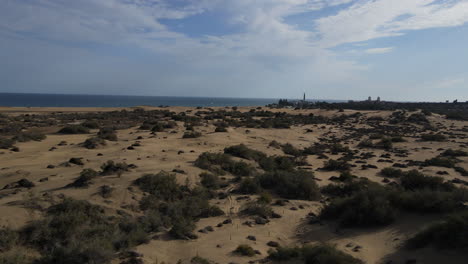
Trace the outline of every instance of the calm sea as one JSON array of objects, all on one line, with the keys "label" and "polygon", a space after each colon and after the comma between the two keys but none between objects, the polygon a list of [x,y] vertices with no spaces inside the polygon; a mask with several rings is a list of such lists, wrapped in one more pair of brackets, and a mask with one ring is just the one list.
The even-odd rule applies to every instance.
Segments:
[{"label": "calm sea", "polygon": [[0,106],[23,107],[117,107],[148,106],[186,106],[190,107],[203,106],[264,106],[271,103],[276,103],[279,99],[264,99],[242,98],[220,98],[198,97],[177,97],[155,96],[120,96],[98,95],[75,95],[51,94],[0,93]]}]

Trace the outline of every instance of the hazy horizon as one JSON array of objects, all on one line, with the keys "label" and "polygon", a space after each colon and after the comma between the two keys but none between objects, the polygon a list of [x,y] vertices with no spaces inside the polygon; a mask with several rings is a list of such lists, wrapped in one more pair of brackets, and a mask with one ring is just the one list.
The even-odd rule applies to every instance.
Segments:
[{"label": "hazy horizon", "polygon": [[468,71],[466,65],[468,58],[468,0],[239,0],[235,1],[221,0],[96,0],[70,1],[53,0],[21,1],[0,0],[0,92],[11,93],[76,94],[249,98],[300,98],[304,91],[309,99],[328,100],[364,100],[369,96],[389,101],[416,101],[439,102],[458,99],[461,103],[468,100]]}]

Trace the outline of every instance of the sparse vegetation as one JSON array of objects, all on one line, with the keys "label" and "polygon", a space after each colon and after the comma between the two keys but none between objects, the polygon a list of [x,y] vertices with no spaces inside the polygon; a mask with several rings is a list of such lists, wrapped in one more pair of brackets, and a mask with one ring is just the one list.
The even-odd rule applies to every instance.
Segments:
[{"label": "sparse vegetation", "polygon": [[268,258],[274,261],[282,263],[302,263],[307,264],[311,263],[348,264],[363,264],[364,262],[356,258],[341,251],[330,245],[323,244],[321,245],[310,246],[296,247],[279,247],[274,250],[270,251]]}]

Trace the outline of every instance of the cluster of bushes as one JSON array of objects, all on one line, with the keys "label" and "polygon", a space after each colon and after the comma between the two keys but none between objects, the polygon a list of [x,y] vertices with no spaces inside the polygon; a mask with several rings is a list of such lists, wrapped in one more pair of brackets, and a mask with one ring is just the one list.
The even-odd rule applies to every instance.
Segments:
[{"label": "cluster of bushes", "polygon": [[90,132],[88,128],[82,125],[68,125],[59,130],[58,133],[63,134],[87,134]]},{"label": "cluster of bushes", "polygon": [[41,132],[37,130],[30,130],[28,131],[23,131],[14,136],[13,139],[15,141],[21,142],[36,141],[41,141],[45,139],[46,139],[46,135]]},{"label": "cluster of bushes", "polygon": [[233,160],[231,156],[223,153],[215,153],[203,152],[197,159],[193,165],[219,175],[225,175],[226,171],[236,176],[251,176],[257,173],[256,169],[250,165],[242,161],[237,161]]},{"label": "cluster of bushes", "polygon": [[201,132],[195,131],[187,131],[186,133],[185,131],[182,138],[186,139],[189,138],[198,138],[202,136]]},{"label": "cluster of bushes", "polygon": [[264,189],[268,189],[274,191],[278,195],[284,198],[288,199],[317,200],[320,196],[320,191],[318,186],[314,178],[314,175],[310,172],[299,170],[289,171],[285,171],[277,170],[275,171],[267,172],[257,177],[260,186]]},{"label": "cluster of bushes", "polygon": [[88,149],[95,149],[99,147],[100,146],[104,146],[106,145],[106,141],[104,139],[97,137],[93,137],[86,139],[82,144],[82,146]]},{"label": "cluster of bushes", "polygon": [[363,264],[364,262],[356,258],[337,249],[333,246],[325,244],[320,245],[297,247],[279,247],[274,250],[270,250],[268,258],[276,262],[285,263],[302,263],[306,264],[317,263],[350,264]]},{"label": "cluster of bushes", "polygon": [[421,140],[424,141],[431,141],[442,142],[447,140],[446,136],[445,136],[441,134],[436,134],[430,133],[432,134],[422,134],[421,136]]},{"label": "cluster of bushes", "polygon": [[8,149],[13,147],[15,143],[16,142],[12,139],[8,138],[1,138],[0,136],[0,149]]},{"label": "cluster of bushes", "polygon": [[114,128],[110,127],[102,127],[97,134],[97,137],[102,139],[112,141],[116,141],[118,140],[116,132]]},{"label": "cluster of bushes", "polygon": [[445,182],[442,178],[427,176],[415,170],[406,172],[388,172],[395,177],[399,177],[400,181],[400,186],[396,187],[385,187],[375,183],[363,179],[350,181],[338,184],[332,184],[322,188],[322,193],[332,196],[334,199],[321,211],[321,217],[326,220],[337,220],[342,226],[369,226],[373,225],[378,226],[392,223],[399,210],[423,213],[449,213],[463,208],[462,203],[468,201],[468,191],[463,188],[458,188],[451,183]]},{"label": "cluster of bushes", "polygon": [[107,216],[103,208],[85,201],[76,200],[67,198],[61,202],[48,208],[42,220],[35,220],[20,230],[14,231],[5,228],[0,229],[0,252],[6,252],[0,259],[4,263],[29,263],[33,261],[23,255],[8,252],[15,245],[30,248],[34,248],[41,256],[35,256],[34,263],[68,263],[72,264],[91,263],[110,263],[117,253],[132,247],[149,241],[147,233],[143,224],[137,220],[126,217]]},{"label": "cluster of bushes", "polygon": [[174,174],[167,173],[163,171],[157,174],[148,174],[136,180],[135,183],[140,189],[149,194],[140,201],[140,208],[145,211],[145,220],[150,223],[151,231],[156,231],[162,228],[170,228],[170,234],[176,238],[183,239],[194,238],[193,230],[195,229],[195,223],[199,218],[223,215],[224,213],[219,207],[210,205],[208,202],[212,195],[206,189],[198,187],[191,189],[186,186],[179,185]]},{"label": "cluster of bushes", "polygon": [[322,169],[329,171],[346,171],[350,170],[351,166],[347,161],[342,159],[340,160],[336,160],[330,159],[324,163],[324,165]]},{"label": "cluster of bushes", "polygon": [[416,249],[425,247],[431,245],[441,249],[450,249],[463,250],[466,252],[468,249],[468,212],[466,210],[450,216],[444,221],[440,223],[434,224],[417,234],[406,242],[406,246],[411,249]]}]

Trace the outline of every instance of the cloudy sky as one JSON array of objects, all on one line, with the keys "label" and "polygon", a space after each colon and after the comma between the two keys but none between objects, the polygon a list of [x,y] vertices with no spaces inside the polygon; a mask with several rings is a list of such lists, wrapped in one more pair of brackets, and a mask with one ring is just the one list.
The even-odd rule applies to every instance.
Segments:
[{"label": "cloudy sky", "polygon": [[362,99],[370,95],[388,100],[414,100],[437,101],[458,99],[464,101],[468,99],[468,0],[36,0],[0,0],[0,92],[190,96],[284,98],[296,98],[306,91],[308,98],[327,99]]}]

